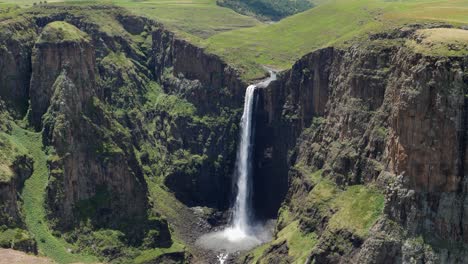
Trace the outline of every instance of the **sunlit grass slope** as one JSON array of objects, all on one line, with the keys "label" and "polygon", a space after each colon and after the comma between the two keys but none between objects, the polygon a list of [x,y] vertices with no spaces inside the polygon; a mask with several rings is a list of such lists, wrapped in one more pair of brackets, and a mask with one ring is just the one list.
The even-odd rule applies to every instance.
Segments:
[{"label": "sunlit grass slope", "polygon": [[[317,6],[307,11],[287,18],[273,24],[262,23],[250,17],[241,15],[227,8],[216,6],[216,0],[98,0],[94,1],[62,0],[70,4],[111,3],[124,7],[139,15],[146,16],[164,23],[169,29],[174,30],[181,36],[200,46],[206,47],[208,51],[220,55],[228,62],[237,68],[245,79],[253,79],[262,77],[265,73],[261,66],[264,65],[279,69],[287,69],[299,58],[308,53],[319,48],[332,45],[336,46],[347,45],[357,39],[365,39],[368,33],[380,31],[410,23],[436,23],[440,22],[449,23],[456,26],[468,25],[468,1],[464,0],[316,0],[312,2]],[[4,3],[14,3],[24,6],[31,6],[34,0],[0,0]],[[50,0],[49,3],[59,0]]]},{"label": "sunlit grass slope", "polygon": [[345,45],[352,40],[364,37],[371,32],[381,31],[407,23],[436,22],[443,22],[458,25],[468,24],[468,1],[458,0],[437,1],[423,0],[391,1],[377,0],[335,0],[324,3],[313,9],[287,18],[275,24],[264,25],[222,33],[211,37],[203,43],[211,52],[222,55],[228,62],[240,69],[246,79],[259,78],[263,73],[259,65],[267,65],[275,68],[282,69],[290,67],[292,63],[305,54],[319,48],[331,45]]},{"label": "sunlit grass slope", "polygon": [[42,148],[42,142],[41,133],[34,133],[15,126],[11,138],[17,145],[22,146],[29,151],[34,160],[34,170],[32,176],[26,180],[22,193],[23,203],[23,211],[25,218],[25,222],[29,231],[32,233],[38,245],[40,253],[53,259],[58,263],[96,262],[96,258],[89,256],[84,256],[71,253],[73,247],[60,238],[53,236],[48,226],[46,218],[46,211],[44,206],[45,198],[45,190],[48,179],[47,157]]},{"label": "sunlit grass slope", "polygon": [[163,23],[171,29],[204,38],[221,32],[235,29],[255,26],[261,23],[254,18],[238,14],[230,9],[221,7],[216,4],[216,0],[146,0],[142,1],[120,0],[115,0],[111,2],[123,7],[127,8],[137,14],[149,17],[157,20]]},{"label": "sunlit grass slope", "polygon": [[[216,4],[216,0],[48,0],[48,4],[63,2],[70,4],[81,4],[85,5],[92,4],[114,4],[128,9],[138,15],[145,16],[163,23],[169,28],[193,39],[200,37],[203,38],[222,32],[242,28],[255,26],[262,24],[257,19],[247,16],[239,14],[228,8],[221,7]],[[45,0],[0,0],[0,6],[14,4],[23,7],[31,7],[34,3],[38,4]]]}]

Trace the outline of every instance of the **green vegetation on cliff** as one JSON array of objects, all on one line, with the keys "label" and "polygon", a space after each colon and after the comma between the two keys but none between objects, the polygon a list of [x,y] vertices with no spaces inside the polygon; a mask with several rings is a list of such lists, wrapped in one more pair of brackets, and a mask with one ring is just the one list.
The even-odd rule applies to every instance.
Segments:
[{"label": "green vegetation on cliff", "polygon": [[12,133],[12,137],[16,144],[21,145],[28,149],[30,154],[34,160],[34,169],[33,174],[25,183],[22,193],[23,203],[22,207],[26,225],[28,229],[33,235],[38,245],[40,253],[53,259],[59,263],[88,262],[97,261],[94,257],[88,256],[84,256],[72,253],[74,247],[70,245],[60,238],[54,236],[48,225],[47,220],[45,206],[45,201],[46,187],[48,179],[47,156],[43,149],[41,133],[37,133],[31,132],[14,125]]},{"label": "green vegetation on cliff", "polygon": [[374,187],[369,187],[362,185],[355,185],[349,187],[343,192],[338,195],[332,203],[332,205],[336,211],[331,218],[329,224],[329,228],[337,230],[342,229],[346,229],[351,232],[362,237],[366,237],[370,228],[373,226],[376,221],[383,213],[384,199],[382,192]]},{"label": "green vegetation on cliff", "polygon": [[[315,171],[299,163],[295,168],[307,178],[301,179],[293,178],[294,185],[303,185],[304,181],[313,184],[313,188],[303,196],[296,193],[291,200],[280,209],[277,226],[277,234],[274,240],[267,244],[270,246],[263,245],[253,250],[250,255],[253,259],[253,263],[268,263],[268,259],[272,257],[268,252],[268,248],[275,247],[286,241],[288,248],[288,255],[297,263],[304,263],[318,241],[317,233],[308,229],[316,230],[318,225],[322,225],[325,218],[327,222],[323,230],[330,239],[341,239],[336,234],[343,230],[362,238],[367,238],[369,230],[383,213],[384,196],[378,188],[372,186],[360,185],[347,186],[343,189],[330,179],[322,175],[322,170]],[[316,212],[310,216],[309,212]]]},{"label": "green vegetation on cliff", "polygon": [[27,150],[23,146],[16,143],[12,141],[11,136],[2,132],[0,134],[0,182],[9,182],[14,174],[12,167],[14,161],[18,155],[23,155],[27,154]]},{"label": "green vegetation on cliff", "polygon": [[43,30],[37,43],[48,43],[69,42],[79,42],[88,40],[87,34],[83,32],[74,26],[66,22],[60,21],[55,21],[48,24]]},{"label": "green vegetation on cliff", "polygon": [[279,20],[283,18],[306,10],[312,7],[314,5],[308,0],[240,0],[217,0],[217,3],[221,6],[229,7],[239,13],[252,16],[257,17],[262,20]]},{"label": "green vegetation on cliff", "polygon": [[25,230],[19,228],[16,228],[12,229],[7,229],[1,232],[0,233],[0,247],[9,248],[15,248],[15,246],[24,242],[28,242],[31,239],[29,233]]},{"label": "green vegetation on cliff", "polygon": [[[327,215],[331,213],[328,227],[335,230],[346,229],[351,232],[362,237],[366,237],[369,229],[376,221],[383,211],[384,201],[384,196],[381,190],[374,186],[356,185],[348,186],[343,190],[338,187],[336,183],[326,177],[322,177],[322,171],[320,170],[310,174],[310,169],[304,166],[296,165],[296,168],[309,175],[314,186],[307,196],[305,200],[305,204],[298,204],[298,207],[305,206],[309,208],[317,208],[322,215]],[[304,202],[298,199],[292,203],[304,203]]]}]

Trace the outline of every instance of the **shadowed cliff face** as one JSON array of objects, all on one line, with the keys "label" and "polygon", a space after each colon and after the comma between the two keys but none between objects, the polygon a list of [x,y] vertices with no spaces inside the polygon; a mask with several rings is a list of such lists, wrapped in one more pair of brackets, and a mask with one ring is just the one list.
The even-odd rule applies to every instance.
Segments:
[{"label": "shadowed cliff face", "polygon": [[[19,21],[4,22],[3,29],[0,33],[0,56],[2,59],[0,62],[0,72],[2,72],[0,79],[0,95],[5,102],[8,108],[14,110],[15,117],[20,117],[25,114],[28,106],[28,96],[31,71],[31,52],[37,36],[36,32],[37,28],[32,20],[23,19]],[[19,31],[23,34],[14,34]]]},{"label": "shadowed cliff face", "polygon": [[207,53],[202,49],[176,37],[172,33],[161,28],[153,31],[153,53],[155,57],[154,63],[156,79],[161,83],[168,94],[177,95],[192,103],[195,108],[195,115],[203,118],[197,122],[193,117],[181,118],[167,116],[166,120],[174,123],[169,126],[170,133],[181,140],[165,143],[168,150],[174,152],[180,149],[187,149],[191,153],[201,156],[202,160],[197,163],[192,170],[175,170],[168,175],[165,181],[168,187],[175,192],[175,195],[187,205],[205,205],[222,209],[228,209],[232,202],[234,182],[232,178],[238,135],[238,125],[242,108],[244,93],[247,84],[241,81],[237,73],[217,56]]},{"label": "shadowed cliff face", "polygon": [[[465,215],[468,210],[466,168],[466,104],[468,59],[460,57],[434,57],[421,55],[390,41],[391,36],[376,36],[374,40],[344,49],[326,48],[305,56],[266,88],[258,89],[255,117],[256,122],[254,168],[254,210],[260,219],[275,217],[282,204],[282,211],[288,210],[296,229],[307,234],[314,234],[314,247],[305,249],[308,259],[320,263],[399,263],[411,260],[439,263],[463,262],[467,255],[468,225]],[[154,206],[152,213],[158,217],[162,210],[154,205],[169,200],[159,196],[168,194],[160,184],[165,184],[186,206],[207,206],[222,210],[229,209],[233,195],[232,176],[238,137],[238,126],[246,85],[233,69],[219,58],[175,36],[151,21],[126,14],[112,15],[120,33],[113,35],[92,22],[53,5],[46,8],[55,11],[8,25],[10,29],[28,33],[18,40],[2,30],[0,57],[0,97],[11,112],[23,113],[30,98],[30,119],[37,130],[43,129],[44,143],[48,146],[50,177],[47,193],[47,205],[52,218],[58,219],[56,228],[71,229],[88,218],[96,228],[118,228],[129,219],[147,221],[148,194]],[[313,180],[317,169],[329,182],[325,187],[336,186],[331,192],[342,193],[354,186],[374,187],[385,194],[385,208],[377,212],[377,220],[363,232],[345,227],[330,227],[330,222],[339,207],[322,208],[309,201],[323,186]],[[1,223],[21,225],[17,194],[18,186],[31,172],[31,159],[20,154],[13,167],[15,173],[12,181],[0,184],[2,207],[13,219],[0,218]],[[158,218],[147,234],[144,247],[169,247],[172,243],[167,221]],[[265,259],[280,258],[296,250],[284,240],[265,251]],[[182,252],[160,256],[155,262],[184,258]],[[160,193],[152,193],[146,185],[153,184]],[[278,231],[284,227],[284,217],[279,219]]]},{"label": "shadowed cliff face", "polygon": [[[411,257],[425,261],[436,260],[450,263],[459,261],[467,252],[458,248],[453,250],[443,247],[443,243],[463,245],[467,243],[465,232],[467,225],[463,216],[466,209],[464,172],[466,165],[466,121],[467,59],[459,57],[447,58],[424,56],[405,48],[390,45],[385,46],[368,43],[354,46],[346,50],[323,49],[306,56],[299,61],[276,82],[261,91],[261,111],[257,118],[267,126],[260,128],[265,137],[258,136],[261,146],[256,152],[260,161],[256,171],[269,171],[268,175],[274,175],[278,171],[280,176],[261,179],[264,186],[275,179],[288,180],[288,174],[284,172],[289,170],[289,184],[286,205],[296,213],[303,230],[313,230],[320,238],[309,258],[320,263],[378,263],[385,259],[393,264]],[[313,188],[299,168],[305,167],[319,169],[340,186],[360,184],[376,184],[387,193],[384,214],[374,226],[370,235],[356,240],[356,235],[337,232],[330,236],[327,216],[304,202],[305,196]],[[433,247],[433,251],[416,250],[411,239],[420,235]],[[347,249],[334,249],[329,245],[338,237],[354,245]],[[405,235],[397,231],[397,227],[390,227],[393,221],[409,232]],[[269,190],[260,190],[266,196]]]},{"label": "shadowed cliff face", "polygon": [[326,49],[303,58],[294,65],[293,69],[281,74],[279,80],[272,83],[265,89],[259,89],[259,101],[256,110],[256,126],[254,176],[254,205],[259,218],[269,218],[276,217],[277,212],[288,190],[288,170],[294,160],[291,150],[296,146],[297,139],[304,128],[310,126],[313,116],[323,116],[328,98],[329,69],[333,56],[333,49]]},{"label": "shadowed cliff face", "polygon": [[[79,113],[84,111],[84,104],[90,101],[95,92],[96,87],[95,80],[95,59],[94,50],[85,33],[66,23],[54,22],[45,27],[34,47],[32,57],[32,72],[30,88],[31,108],[31,115],[32,121],[36,128],[40,129],[42,125],[41,118],[46,112],[52,102],[56,102],[61,99],[71,99],[74,101],[66,102],[69,108],[69,113]],[[72,39],[66,39],[65,34],[77,34],[78,36]],[[70,28],[62,29],[63,24]],[[62,32],[68,30],[73,32]]]},{"label": "shadowed cliff face", "polygon": [[[38,128],[44,126],[44,136],[46,143],[54,146],[56,153],[50,161],[53,180],[49,184],[48,192],[49,204],[55,217],[62,221],[61,228],[69,228],[81,217],[79,205],[97,195],[108,194],[100,204],[94,204],[96,212],[92,217],[98,225],[106,225],[119,219],[131,217],[142,217],[146,212],[146,186],[139,171],[132,167],[132,153],[125,151],[109,137],[107,130],[111,129],[112,120],[107,116],[95,94],[99,94],[96,78],[95,50],[86,33],[65,22],[52,22],[44,28],[33,50],[31,88],[31,116],[33,124]],[[124,135],[114,135],[120,138],[120,144],[128,144]]]}]

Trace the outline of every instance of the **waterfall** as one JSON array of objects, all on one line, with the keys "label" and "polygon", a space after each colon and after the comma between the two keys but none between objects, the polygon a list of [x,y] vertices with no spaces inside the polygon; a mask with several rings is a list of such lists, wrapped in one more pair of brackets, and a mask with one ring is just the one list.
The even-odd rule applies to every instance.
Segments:
[{"label": "waterfall", "polygon": [[[204,235],[197,240],[198,244],[206,248],[229,253],[252,248],[271,239],[271,230],[265,227],[263,224],[255,223],[252,218],[252,171],[253,149],[254,145],[253,138],[255,126],[254,122],[255,100],[255,88],[265,88],[272,81],[276,80],[276,74],[270,70],[270,77],[254,85],[249,85],[246,90],[244,101],[244,107],[240,125],[239,143],[237,152],[235,170],[237,192],[231,220],[229,226],[221,231],[214,232]],[[217,257],[225,259],[228,256],[223,253]]]},{"label": "waterfall", "polygon": [[253,114],[255,91],[256,85],[250,85],[246,90],[243,114],[241,119],[240,130],[241,128],[240,135],[239,145],[237,153],[236,169],[237,183],[237,194],[234,206],[233,216],[231,221],[233,229],[243,233],[248,235],[250,226],[251,195],[252,185],[251,175],[252,171],[252,158],[253,147],[252,140],[254,125]]},{"label": "waterfall", "polygon": [[262,88],[267,86],[272,81],[276,80],[276,75],[273,71],[269,71],[270,77],[257,84],[248,86],[245,94],[243,114],[241,119],[240,128],[241,128],[239,145],[237,153],[236,165],[237,187],[237,193],[232,220],[231,221],[232,234],[234,237],[239,236],[245,236],[251,234],[251,206],[252,198],[251,194],[252,188],[252,176],[253,144],[252,140],[255,129],[253,115],[254,110],[255,89],[258,87]]}]

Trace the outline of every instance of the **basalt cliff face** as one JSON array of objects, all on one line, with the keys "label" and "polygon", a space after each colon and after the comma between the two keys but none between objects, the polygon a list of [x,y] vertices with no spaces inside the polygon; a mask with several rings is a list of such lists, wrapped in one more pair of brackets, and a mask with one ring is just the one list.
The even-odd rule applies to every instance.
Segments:
[{"label": "basalt cliff face", "polygon": [[[2,76],[14,70],[17,82],[2,80],[2,109],[6,109],[2,133],[14,137],[11,126],[18,127],[19,122],[9,116],[18,117],[27,112],[8,106],[19,100],[28,107],[27,118],[34,129],[42,134],[42,155],[48,155],[47,168],[46,206],[51,229],[63,232],[63,238],[81,250],[91,252],[106,261],[123,261],[137,257],[140,251],[147,262],[183,262],[190,254],[173,236],[193,242],[199,231],[211,227],[206,218],[213,224],[224,219],[221,214],[229,207],[232,196],[232,176],[244,84],[235,71],[220,59],[178,38],[155,22],[128,14],[123,10],[112,6],[74,7],[50,6],[39,7],[20,18],[13,18],[2,21],[3,32],[11,33],[10,38],[2,47],[11,60],[19,60],[20,68],[2,67]],[[16,217],[20,227],[24,216],[20,215],[21,184],[12,181],[2,202],[8,215]],[[22,169],[19,177],[24,181],[36,168],[28,158],[18,168],[30,168],[29,173]],[[212,209],[198,217],[188,206],[207,206]],[[167,249],[153,253],[150,249],[159,247]],[[11,90],[24,92],[15,98]],[[167,218],[176,229],[170,230]],[[20,32],[25,33],[24,37],[17,39]],[[16,169],[13,163],[6,166]],[[177,214],[170,213],[178,208]]]},{"label": "basalt cliff face", "polygon": [[[233,173],[244,92],[248,84],[221,58],[176,36],[156,22],[129,14],[122,9],[110,6],[77,7],[48,5],[25,12],[23,16],[0,21],[0,156],[4,161],[0,165],[1,234],[15,230],[25,236],[20,244],[2,243],[3,247],[14,247],[33,252],[37,249],[23,217],[29,213],[21,204],[23,183],[37,171],[38,158],[21,143],[20,131],[28,129],[42,134],[41,155],[47,156],[47,183],[45,204],[50,230],[61,230],[62,238],[82,252],[91,252],[104,261],[120,263],[136,259],[143,263],[207,262],[207,256],[192,244],[200,234],[224,222],[235,191]],[[278,218],[273,241],[239,258],[243,263],[464,263],[468,241],[466,164],[466,96],[468,85],[468,59],[464,57],[437,57],[418,53],[403,44],[417,27],[369,37],[368,41],[345,48],[325,48],[304,56],[267,87],[257,89],[254,167],[254,211],[259,219]]]},{"label": "basalt cliff face", "polygon": [[155,59],[154,63],[156,78],[163,86],[166,92],[183,98],[195,106],[194,114],[203,118],[191,118],[185,121],[179,117],[169,117],[168,122],[175,122],[169,125],[170,134],[180,136],[179,140],[166,142],[167,150],[173,152],[180,148],[187,149],[201,158],[198,164],[186,164],[193,168],[194,173],[187,169],[171,172],[166,179],[166,185],[175,191],[177,197],[189,205],[206,205],[223,209],[227,209],[233,196],[232,187],[232,175],[238,131],[237,127],[243,100],[244,90],[247,85],[240,78],[235,70],[229,66],[218,57],[207,53],[202,49],[191,44],[184,40],[176,38],[173,33],[160,28],[153,32],[153,52]]},{"label": "basalt cliff face", "polygon": [[[319,50],[301,59],[276,82],[261,91],[261,109],[258,119],[264,121],[265,129],[273,132],[257,155],[267,166],[262,165],[256,170],[289,171],[289,184],[285,203],[282,210],[291,213],[302,231],[318,236],[314,247],[309,249],[306,260],[311,263],[463,263],[466,256],[466,181],[464,177],[466,164],[466,93],[468,86],[467,57],[436,57],[420,54],[399,45],[383,45],[377,41],[388,40],[379,38],[369,43],[356,45],[344,50],[330,48]],[[385,200],[367,231],[360,234],[359,225],[352,224],[352,213],[345,219],[339,218],[343,208],[328,201],[335,196],[324,193],[324,181],[317,181],[313,172],[332,181],[332,185],[346,193],[355,186],[375,186],[383,192]],[[261,259],[266,260],[279,253],[282,247],[266,252]],[[281,215],[277,228],[280,234],[288,222]],[[360,210],[356,203],[353,210]],[[363,202],[372,204],[372,199]],[[338,218],[342,224],[335,223]]]}]

